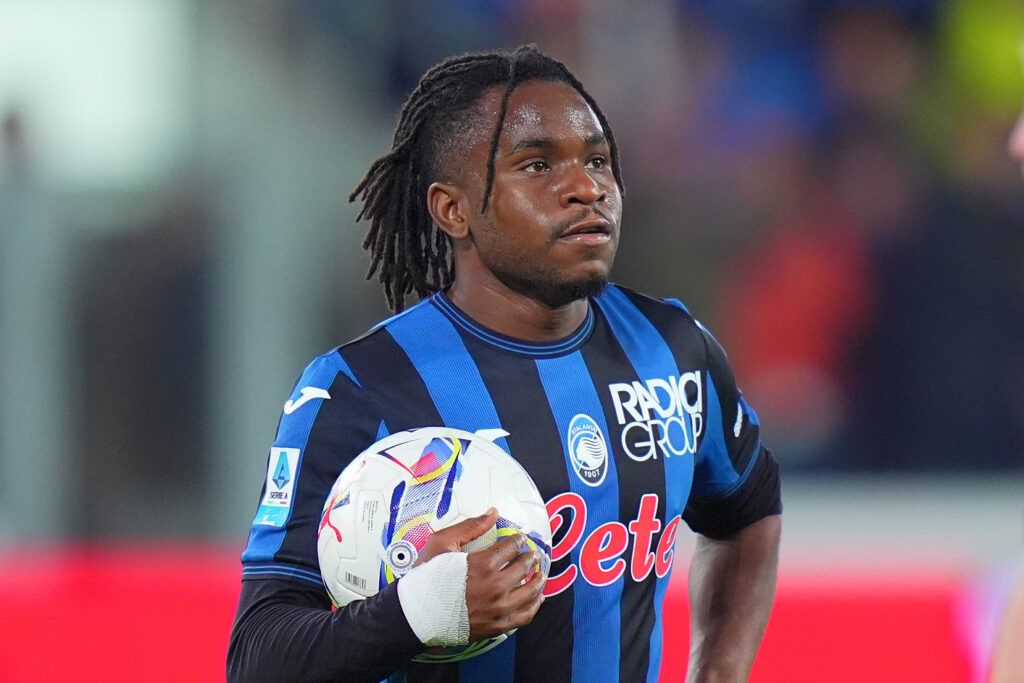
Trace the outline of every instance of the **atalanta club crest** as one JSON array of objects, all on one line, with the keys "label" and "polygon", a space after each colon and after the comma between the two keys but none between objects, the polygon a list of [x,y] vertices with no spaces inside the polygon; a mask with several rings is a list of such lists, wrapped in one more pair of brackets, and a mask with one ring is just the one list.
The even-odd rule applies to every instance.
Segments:
[{"label": "atalanta club crest", "polygon": [[568,432],[568,448],[571,461],[577,476],[586,484],[590,486],[598,486],[603,482],[607,469],[608,454],[606,442],[600,428],[592,418],[584,414],[578,414],[571,420]]}]

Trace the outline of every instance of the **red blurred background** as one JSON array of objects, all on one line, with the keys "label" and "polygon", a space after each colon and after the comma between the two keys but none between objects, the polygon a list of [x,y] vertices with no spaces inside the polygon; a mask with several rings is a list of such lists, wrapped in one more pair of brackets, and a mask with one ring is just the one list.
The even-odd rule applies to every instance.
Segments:
[{"label": "red blurred background", "polygon": [[[223,680],[228,637],[238,593],[240,569],[235,548],[162,545],[153,547],[123,546],[69,548],[61,551],[28,547],[6,550],[0,557],[0,610],[4,625],[0,645],[0,679],[6,683],[144,681],[151,683],[186,681],[198,683]],[[865,683],[960,683],[970,680],[971,662],[958,621],[958,606],[966,584],[960,577],[935,572],[900,578],[871,576],[781,575],[775,608],[750,680],[756,683]],[[668,620],[661,681],[681,681],[685,675],[688,632],[687,601],[683,571],[676,571],[665,612],[678,617]]]}]

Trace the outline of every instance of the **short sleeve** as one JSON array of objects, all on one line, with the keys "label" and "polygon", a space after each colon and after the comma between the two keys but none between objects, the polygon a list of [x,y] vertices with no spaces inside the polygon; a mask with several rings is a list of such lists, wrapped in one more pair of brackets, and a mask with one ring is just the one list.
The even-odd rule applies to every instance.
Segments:
[{"label": "short sleeve", "polygon": [[782,513],[778,464],[773,455],[761,442],[759,421],[756,413],[746,401],[739,390],[724,350],[708,330],[699,324],[707,352],[707,401],[705,429],[695,460],[694,478],[690,497],[683,517],[694,531],[713,538],[726,538],[765,516]]},{"label": "short sleeve", "polygon": [[379,414],[337,350],[315,359],[302,374],[284,405],[275,440],[270,450],[265,479],[246,548],[242,555],[243,579],[281,578],[322,585],[317,556],[317,532],[325,499],[342,469],[377,438],[383,429]]}]

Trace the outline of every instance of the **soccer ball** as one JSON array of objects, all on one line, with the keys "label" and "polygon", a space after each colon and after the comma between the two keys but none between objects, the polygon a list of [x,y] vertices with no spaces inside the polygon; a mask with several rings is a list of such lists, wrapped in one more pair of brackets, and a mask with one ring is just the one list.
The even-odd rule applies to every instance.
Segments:
[{"label": "soccer ball", "polygon": [[[476,434],[446,427],[425,427],[392,434],[368,447],[341,472],[324,504],[318,531],[318,555],[322,577],[332,602],[338,607],[370,596],[410,571],[431,533],[496,507],[500,516],[495,526],[462,548],[468,553],[485,548],[504,537],[521,531],[529,547],[540,551],[541,561],[534,571],[549,572],[552,541],[549,520],[543,500],[526,470],[491,439],[508,434],[500,430],[482,430]],[[463,646],[431,649],[414,659],[426,662],[451,662],[473,657],[494,647],[506,639],[511,632]]]}]

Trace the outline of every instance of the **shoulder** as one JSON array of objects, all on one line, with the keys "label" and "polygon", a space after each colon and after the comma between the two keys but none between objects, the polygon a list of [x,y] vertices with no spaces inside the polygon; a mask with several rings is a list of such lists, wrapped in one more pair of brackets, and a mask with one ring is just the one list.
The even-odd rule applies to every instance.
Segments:
[{"label": "shoulder", "polygon": [[437,294],[425,298],[414,305],[398,313],[392,315],[376,323],[361,335],[334,349],[342,355],[349,350],[357,348],[361,349],[370,348],[385,343],[388,338],[397,332],[411,328],[424,327],[429,326],[439,313],[433,302]]},{"label": "shoulder", "polygon": [[664,341],[680,361],[688,365],[707,365],[714,354],[717,343],[702,323],[693,316],[687,306],[678,299],[653,297],[623,286],[611,284],[594,299],[615,335],[621,341],[626,337],[635,337],[641,345],[657,344],[659,339]]},{"label": "shoulder", "polygon": [[680,315],[692,319],[692,316],[687,306],[677,298],[665,298],[652,296],[618,284],[610,283],[597,297],[598,301],[620,300],[624,298],[643,310],[671,311],[673,315]]},{"label": "shoulder", "polygon": [[693,317],[686,305],[678,299],[654,297],[617,284],[610,284],[594,299],[602,312],[612,324],[639,326],[650,325],[661,331],[673,330],[677,331],[688,330],[692,332],[704,327]]}]

